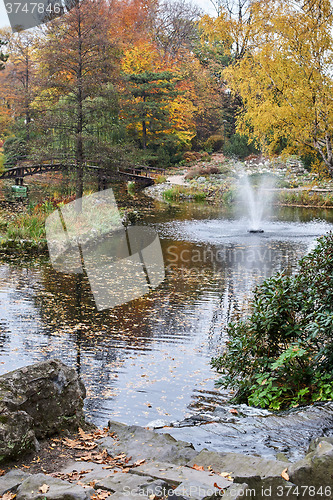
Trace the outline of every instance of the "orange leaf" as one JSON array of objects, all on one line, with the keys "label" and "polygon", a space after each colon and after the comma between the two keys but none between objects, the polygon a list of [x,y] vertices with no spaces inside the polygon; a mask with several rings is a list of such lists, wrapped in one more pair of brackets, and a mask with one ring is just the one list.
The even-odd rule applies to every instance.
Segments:
[{"label": "orange leaf", "polygon": [[233,414],[238,414],[238,411],[235,409],[230,409],[229,412]]},{"label": "orange leaf", "polygon": [[214,487],[220,490],[222,490],[222,488],[218,486],[218,485],[215,481],[214,486]]},{"label": "orange leaf", "polygon": [[287,468],[283,470],[281,474],[281,477],[287,481],[289,481],[289,476],[287,472],[288,470]]},{"label": "orange leaf", "polygon": [[204,467],[202,466],[200,466],[196,464],[194,464],[192,468],[199,471],[204,471]]}]

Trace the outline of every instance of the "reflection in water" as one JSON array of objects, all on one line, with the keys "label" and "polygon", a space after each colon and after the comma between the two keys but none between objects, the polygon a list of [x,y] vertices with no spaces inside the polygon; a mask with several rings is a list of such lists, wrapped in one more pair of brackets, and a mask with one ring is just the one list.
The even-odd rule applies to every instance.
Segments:
[{"label": "reflection in water", "polygon": [[86,409],[88,416],[98,425],[104,425],[109,418],[142,425],[160,418],[170,421],[180,420],[196,412],[211,410],[226,400],[227,393],[214,390],[215,374],[208,363],[217,349],[224,345],[226,326],[230,319],[246,313],[248,298],[256,284],[265,277],[277,272],[293,272],[298,259],[305,253],[316,237],[329,229],[330,225],[321,222],[305,224],[283,222],[284,232],[277,230],[278,222],[266,237],[244,235],[231,219],[217,220],[215,214],[206,207],[197,212],[191,206],[187,214],[182,210],[177,213],[178,220],[169,222],[175,211],[146,217],[146,224],[152,223],[160,235],[166,268],[166,279],[156,290],[136,300],[109,310],[97,312],[87,278],[82,275],[67,275],[56,272],[47,261],[23,266],[4,264],[0,267],[0,369],[2,373],[14,368],[51,357],[58,357],[69,365],[77,368],[87,387]]}]

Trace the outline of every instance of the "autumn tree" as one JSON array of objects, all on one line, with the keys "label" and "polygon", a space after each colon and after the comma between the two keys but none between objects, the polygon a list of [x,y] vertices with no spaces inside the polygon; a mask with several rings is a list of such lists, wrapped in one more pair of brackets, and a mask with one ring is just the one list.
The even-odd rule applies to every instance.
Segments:
[{"label": "autumn tree", "polygon": [[198,36],[198,23],[202,13],[198,7],[185,0],[163,0],[155,10],[154,20],[152,30],[152,37],[156,44],[157,48],[161,53],[163,58],[170,58],[174,60],[178,59],[187,55],[188,51],[192,51]]},{"label": "autumn tree", "polygon": [[6,42],[0,39],[0,70],[2,70],[5,68],[5,64],[9,56],[7,55],[9,54],[4,54],[2,50],[2,47],[6,46],[7,44]]},{"label": "autumn tree", "polygon": [[[92,151],[87,148],[87,137],[92,105],[101,94],[106,98],[105,88],[115,77],[115,48],[107,36],[110,29],[109,20],[109,6],[102,0],[84,0],[75,5],[69,13],[62,17],[51,22],[47,27],[44,41],[40,49],[40,73],[41,83],[40,92],[35,104],[40,120],[40,130],[51,134],[55,134],[54,125],[62,132],[62,136],[67,135],[69,151],[74,157],[76,168],[76,198],[81,199],[83,191],[83,180],[84,164],[91,155]],[[64,113],[58,113],[60,108]],[[60,146],[57,154],[61,152]]]},{"label": "autumn tree", "polygon": [[226,70],[225,75],[230,86],[241,95],[244,103],[244,110],[238,121],[238,130],[246,135],[272,152],[283,143],[291,151],[303,152],[309,150],[317,152],[332,175],[333,171],[332,137],[333,131],[333,97],[332,74],[333,64],[332,17],[332,7],[329,0],[312,0],[301,4],[290,0],[269,3],[261,14],[257,32],[253,38],[253,43],[257,48],[248,53],[244,58]]},{"label": "autumn tree", "polygon": [[28,31],[12,34],[7,34],[7,39],[9,54],[9,61],[6,70],[5,84],[7,88],[7,99],[16,119],[21,117],[24,118],[25,130],[25,139],[28,144],[31,134],[32,112],[31,104],[34,98],[34,82],[36,70],[36,49],[40,38],[34,33]]}]

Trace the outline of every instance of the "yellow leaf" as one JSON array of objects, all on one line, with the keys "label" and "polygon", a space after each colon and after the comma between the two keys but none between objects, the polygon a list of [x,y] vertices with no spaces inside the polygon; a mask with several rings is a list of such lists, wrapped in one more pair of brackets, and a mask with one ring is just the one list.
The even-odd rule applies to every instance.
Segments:
[{"label": "yellow leaf", "polygon": [[44,484],[39,488],[39,492],[43,493],[47,493],[49,490],[49,485],[45,484]]}]

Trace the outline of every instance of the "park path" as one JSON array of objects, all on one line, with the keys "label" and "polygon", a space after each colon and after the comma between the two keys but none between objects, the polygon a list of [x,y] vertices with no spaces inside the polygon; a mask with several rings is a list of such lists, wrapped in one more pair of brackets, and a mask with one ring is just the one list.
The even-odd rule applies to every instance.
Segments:
[{"label": "park path", "polygon": [[185,185],[185,174],[181,174],[183,175],[175,175],[167,176],[167,181],[171,182],[170,183],[170,184],[177,185]]}]

